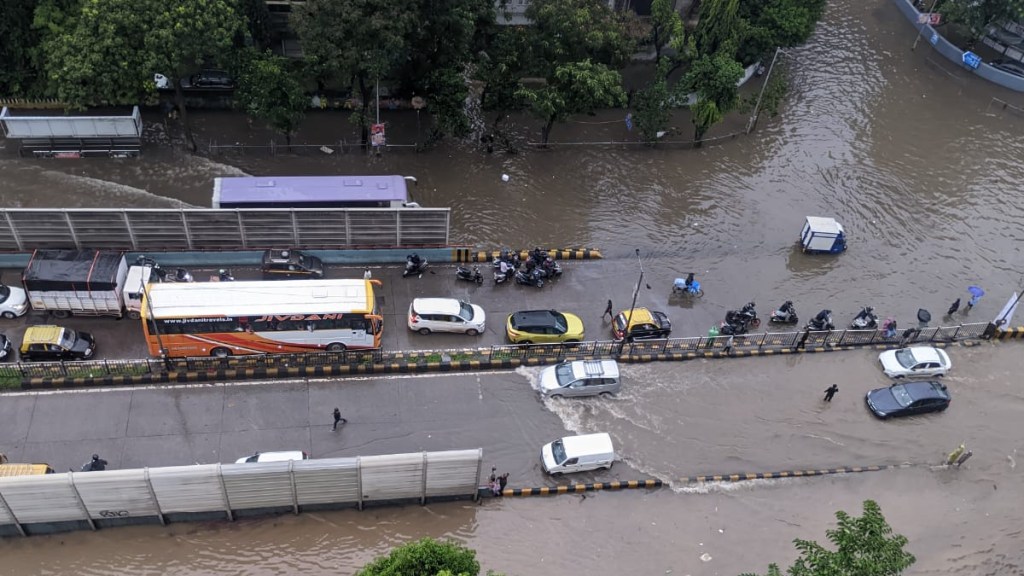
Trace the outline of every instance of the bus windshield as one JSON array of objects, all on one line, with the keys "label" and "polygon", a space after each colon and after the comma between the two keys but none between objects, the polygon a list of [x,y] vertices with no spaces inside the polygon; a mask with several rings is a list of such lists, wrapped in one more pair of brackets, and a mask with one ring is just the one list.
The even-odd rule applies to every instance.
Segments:
[{"label": "bus windshield", "polygon": [[384,323],[376,304],[373,280],[303,280],[182,283],[153,284],[149,287],[142,308],[143,328],[150,354],[156,357],[221,356],[248,354],[287,353],[380,348]]}]

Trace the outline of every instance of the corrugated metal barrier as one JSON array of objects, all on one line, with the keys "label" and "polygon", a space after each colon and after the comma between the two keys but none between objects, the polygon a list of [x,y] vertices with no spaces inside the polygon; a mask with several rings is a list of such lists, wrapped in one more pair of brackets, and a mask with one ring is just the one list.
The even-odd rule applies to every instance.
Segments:
[{"label": "corrugated metal barrier", "polygon": [[0,535],[23,535],[118,525],[225,518],[232,521],[240,513],[292,511],[297,514],[305,508],[362,507],[369,503],[425,502],[436,498],[477,498],[483,449],[244,464],[215,464],[10,477],[0,478]]}]

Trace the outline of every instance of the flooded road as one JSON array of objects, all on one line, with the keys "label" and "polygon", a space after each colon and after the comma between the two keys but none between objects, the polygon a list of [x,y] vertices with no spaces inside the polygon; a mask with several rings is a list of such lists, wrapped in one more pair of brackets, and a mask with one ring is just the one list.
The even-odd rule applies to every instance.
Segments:
[{"label": "flooded road", "polygon": [[[207,205],[214,176],[237,174],[402,173],[419,177],[416,199],[425,205],[453,207],[453,242],[484,246],[537,244],[599,247],[611,260],[602,266],[619,302],[629,297],[637,274],[632,249],[641,248],[652,284],[661,286],[683,272],[697,270],[708,292],[696,312],[701,331],[713,312],[757,298],[764,317],[777,298],[854,311],[861,303],[908,311],[925,302],[935,316],[969,284],[982,283],[989,292],[983,312],[990,316],[1022,281],[1024,118],[988,109],[992,96],[1019,104],[1023,98],[980,81],[956,81],[930,60],[925,46],[911,53],[912,29],[887,0],[837,0],[809,45],[787,53],[792,91],[779,118],[761,121],[755,134],[698,150],[571,148],[487,156],[471,145],[455,145],[419,155],[398,151],[376,159],[354,154],[196,158],[151,146],[142,160],[72,161],[18,160],[9,148],[0,159],[0,199],[8,206],[140,206]],[[366,560],[394,545],[423,535],[452,536],[477,549],[484,566],[520,576],[581,571],[596,574],[734,574],[792,560],[792,537],[822,540],[837,508],[855,512],[864,498],[876,498],[896,531],[907,535],[918,558],[913,574],[1024,574],[1021,526],[1024,490],[1016,464],[1021,441],[1018,343],[953,350],[952,406],[945,414],[899,422],[876,422],[864,410],[862,394],[883,383],[871,352],[629,367],[634,386],[611,403],[545,403],[569,431],[609,430],[629,465],[655,477],[901,462],[934,463],[965,439],[976,455],[961,471],[921,468],[867,475],[657,492],[448,504],[362,512],[320,513],[231,524],[135,528],[2,542],[6,567],[20,574],[351,574]],[[807,258],[793,248],[805,215],[835,216],[849,231],[851,250],[837,258]],[[260,141],[238,117],[196,113],[200,138],[222,142]],[[302,138],[309,143],[333,142],[349,131],[345,115],[313,115]],[[841,385],[837,402],[823,407],[818,395],[832,381]],[[590,127],[556,126],[553,139],[572,140]],[[536,139],[536,121],[517,118],[524,135]],[[621,120],[617,112],[584,119],[589,122]],[[162,124],[149,128],[159,141]]]}]

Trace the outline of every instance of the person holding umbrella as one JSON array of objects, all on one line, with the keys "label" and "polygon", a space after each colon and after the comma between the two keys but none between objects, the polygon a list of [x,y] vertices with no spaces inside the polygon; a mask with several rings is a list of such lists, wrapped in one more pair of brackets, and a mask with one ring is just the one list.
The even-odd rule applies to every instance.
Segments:
[{"label": "person holding umbrella", "polygon": [[967,289],[971,296],[971,297],[965,308],[965,312],[969,311],[977,304],[980,299],[984,296],[985,292],[982,288],[976,285],[970,285]]}]

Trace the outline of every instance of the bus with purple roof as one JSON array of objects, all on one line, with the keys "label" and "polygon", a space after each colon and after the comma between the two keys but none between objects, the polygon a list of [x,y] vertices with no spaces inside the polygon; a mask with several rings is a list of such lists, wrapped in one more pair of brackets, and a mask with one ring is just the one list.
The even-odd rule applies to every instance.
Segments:
[{"label": "bus with purple roof", "polygon": [[416,183],[416,179],[410,176],[384,175],[380,176],[271,176],[221,177],[215,178],[212,205],[215,209],[296,208],[419,208],[418,204],[410,200],[407,182]]}]

